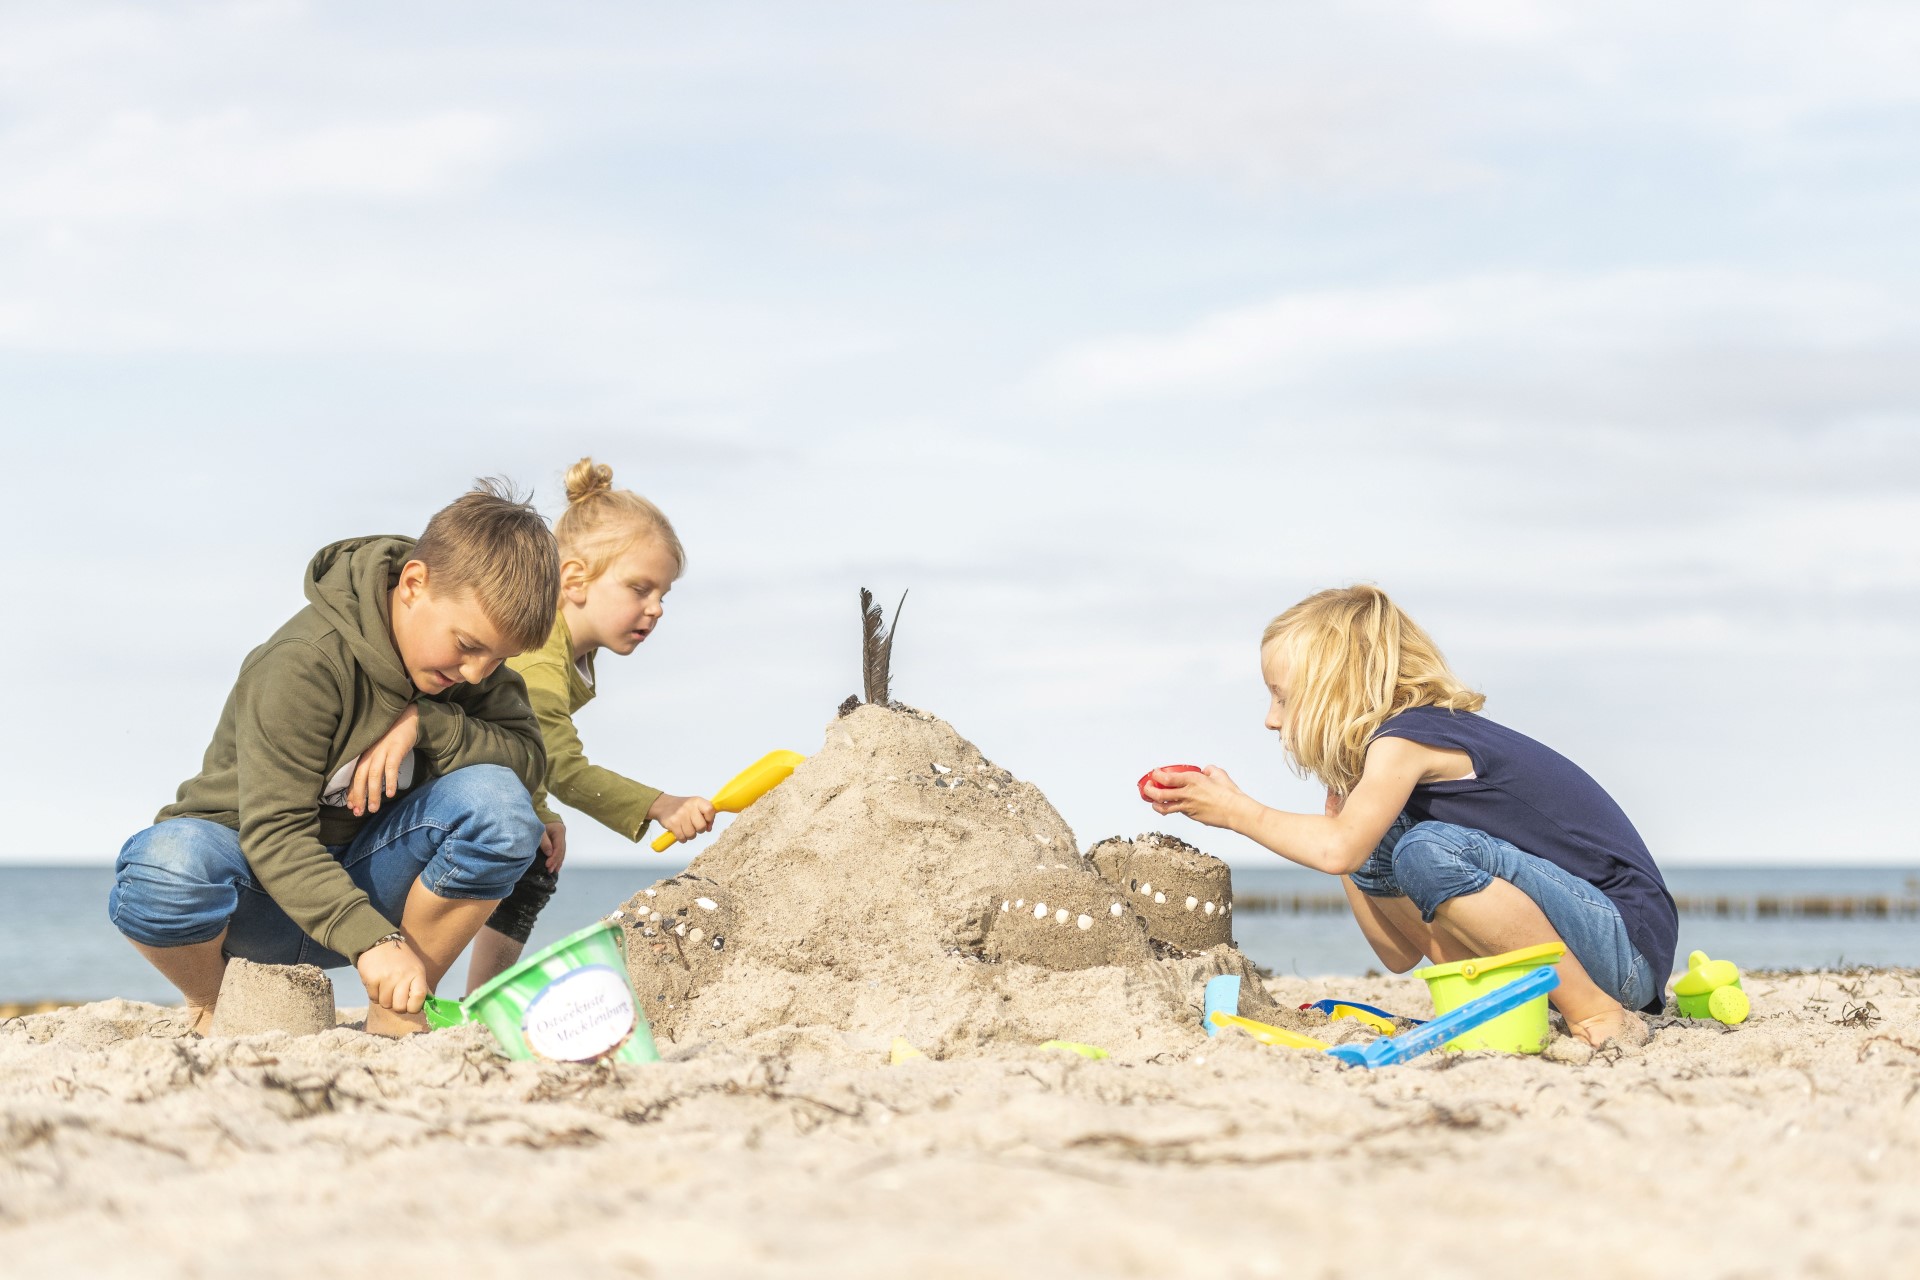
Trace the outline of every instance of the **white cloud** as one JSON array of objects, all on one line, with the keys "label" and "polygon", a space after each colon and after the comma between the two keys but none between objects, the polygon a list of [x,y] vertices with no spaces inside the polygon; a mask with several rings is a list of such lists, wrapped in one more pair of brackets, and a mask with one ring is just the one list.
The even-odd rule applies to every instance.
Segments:
[{"label": "white cloud", "polygon": [[411,119],[273,127],[252,110],[237,108],[211,114],[173,118],[146,111],[124,111],[88,124],[81,133],[21,127],[0,135],[0,169],[10,176],[0,188],[0,218],[62,223],[171,220],[253,211],[264,205],[317,201],[407,201],[443,195],[475,183],[497,169],[510,155],[513,130],[504,120],[486,112],[449,110]]},{"label": "white cloud", "polygon": [[1169,395],[1223,396],[1325,380],[1364,380],[1390,362],[1421,377],[1435,359],[1506,362],[1524,378],[1530,360],[1572,358],[1593,367],[1626,356],[1735,347],[1825,352],[1878,343],[1920,344],[1920,310],[1902,290],[1848,278],[1766,274],[1718,267],[1572,274],[1516,273],[1465,276],[1430,283],[1291,292],[1268,301],[1227,308],[1166,333],[1122,335],[1082,342],[1067,349],[1036,373],[1035,386],[1072,404]]}]

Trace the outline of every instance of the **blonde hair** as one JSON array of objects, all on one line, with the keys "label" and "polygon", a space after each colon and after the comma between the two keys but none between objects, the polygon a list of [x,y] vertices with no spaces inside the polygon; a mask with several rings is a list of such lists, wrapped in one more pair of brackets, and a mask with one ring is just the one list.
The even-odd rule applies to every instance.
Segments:
[{"label": "blonde hair", "polygon": [[506,481],[490,478],[477,481],[473,489],[433,515],[409,557],[427,566],[429,590],[446,597],[472,596],[516,653],[540,645],[552,630],[559,592],[559,561],[554,534],[532,503],[517,496]]},{"label": "blonde hair", "polygon": [[1296,769],[1316,777],[1337,794],[1348,795],[1360,777],[1369,743],[1382,722],[1409,708],[1429,705],[1469,713],[1483,708],[1485,696],[1466,687],[1450,669],[1433,640],[1378,587],[1362,584],[1317,592],[1271,620],[1262,635],[1262,650],[1277,644],[1290,672],[1283,738]]},{"label": "blonde hair", "polygon": [[589,582],[600,576],[615,559],[646,537],[656,538],[674,557],[676,576],[685,572],[685,551],[667,516],[653,503],[631,490],[612,488],[613,469],[586,456],[569,467],[564,480],[569,506],[555,524],[561,559],[581,559]]}]

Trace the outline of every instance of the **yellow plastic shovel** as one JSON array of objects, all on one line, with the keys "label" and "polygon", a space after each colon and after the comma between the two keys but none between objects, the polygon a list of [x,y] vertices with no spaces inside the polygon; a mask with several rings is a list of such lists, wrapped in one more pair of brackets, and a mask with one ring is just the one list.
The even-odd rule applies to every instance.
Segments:
[{"label": "yellow plastic shovel", "polygon": [[1263,1044],[1280,1047],[1324,1050],[1330,1047],[1326,1042],[1285,1029],[1217,1010],[1209,1014],[1210,1022],[1219,1027],[1233,1026],[1245,1031]]},{"label": "yellow plastic shovel", "polygon": [[[788,750],[777,750],[767,754],[734,777],[714,794],[711,801],[718,812],[739,813],[789,777],[795,768],[807,758],[801,754]],[[677,839],[671,831],[665,831],[650,845],[655,852],[665,852]]]}]

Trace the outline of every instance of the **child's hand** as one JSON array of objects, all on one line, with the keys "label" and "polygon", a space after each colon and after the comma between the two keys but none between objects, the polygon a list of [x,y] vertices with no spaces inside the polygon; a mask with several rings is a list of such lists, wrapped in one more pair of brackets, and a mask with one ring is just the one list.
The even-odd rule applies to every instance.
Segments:
[{"label": "child's hand", "polygon": [[1249,800],[1222,768],[1210,765],[1202,772],[1172,772],[1156,769],[1143,790],[1156,812],[1163,814],[1180,813],[1208,826],[1229,827],[1235,810]]},{"label": "child's hand", "polygon": [[564,822],[555,822],[546,825],[539,849],[539,854],[546,859],[546,866],[549,873],[558,874],[566,855],[566,830]]},{"label": "child's hand", "polygon": [[384,735],[361,755],[348,790],[347,806],[356,817],[379,810],[383,793],[389,799],[397,793],[400,766],[415,748],[418,738],[418,708],[410,703]]},{"label": "child's hand", "polygon": [[424,963],[408,942],[403,939],[379,944],[362,953],[355,966],[371,999],[384,1008],[397,1013],[418,1013],[430,991]]},{"label": "child's hand", "polygon": [[711,829],[715,818],[715,811],[710,801],[703,797],[684,797],[662,793],[648,810],[648,818],[659,823],[674,835],[677,840],[684,843]]}]

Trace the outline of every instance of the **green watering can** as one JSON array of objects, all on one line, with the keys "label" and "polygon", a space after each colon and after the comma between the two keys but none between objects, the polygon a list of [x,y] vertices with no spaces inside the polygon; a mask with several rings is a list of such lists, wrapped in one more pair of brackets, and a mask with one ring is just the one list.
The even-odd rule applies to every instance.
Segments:
[{"label": "green watering can", "polygon": [[476,1021],[487,1026],[510,1059],[585,1062],[606,1059],[634,1064],[660,1061],[651,1032],[628,978],[621,927],[604,920],[572,934],[512,966],[461,1001],[428,997],[423,1008],[430,1026],[441,1029]]}]

